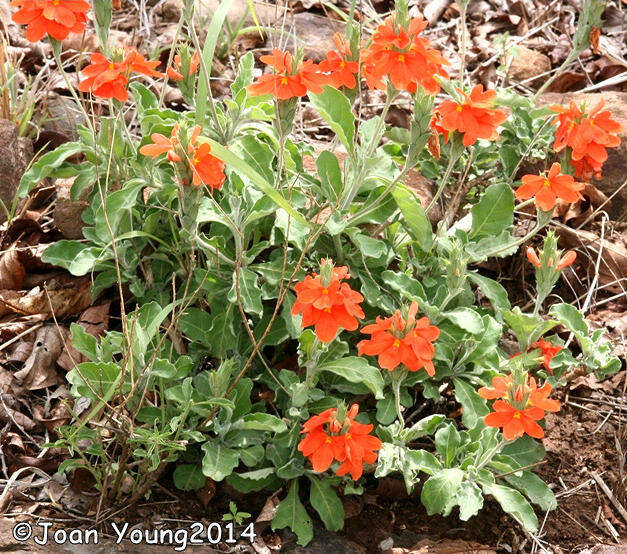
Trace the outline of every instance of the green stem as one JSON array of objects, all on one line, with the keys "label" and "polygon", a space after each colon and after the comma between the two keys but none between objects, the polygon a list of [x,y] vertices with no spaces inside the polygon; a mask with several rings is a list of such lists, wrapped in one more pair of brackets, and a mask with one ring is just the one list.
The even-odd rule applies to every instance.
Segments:
[{"label": "green stem", "polygon": [[399,432],[403,430],[405,426],[405,422],[404,418],[402,414],[401,397],[401,386],[406,377],[407,373],[406,369],[401,369],[392,371],[390,375],[392,382],[392,387],[394,395],[395,407],[396,412],[400,425]]},{"label": "green stem", "polygon": [[507,442],[502,436],[499,443],[489,451],[488,451],[487,455],[482,455],[479,462],[476,466],[477,471],[481,469],[491,461],[495,454],[496,454],[506,445],[508,441]]},{"label": "green stem", "polygon": [[448,164],[444,175],[441,181],[437,191],[433,198],[427,207],[425,211],[427,215],[439,199],[443,192],[449,179],[453,169],[456,163],[462,155],[463,149],[460,149],[459,152],[455,152],[455,148],[451,142],[451,152]]}]

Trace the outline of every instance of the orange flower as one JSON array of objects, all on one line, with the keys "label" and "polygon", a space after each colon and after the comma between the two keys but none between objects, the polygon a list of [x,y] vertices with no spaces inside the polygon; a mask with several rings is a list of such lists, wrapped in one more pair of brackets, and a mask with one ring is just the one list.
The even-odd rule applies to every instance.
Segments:
[{"label": "orange flower", "polygon": [[[166,152],[170,162],[182,162],[181,152],[177,152],[180,142],[178,137],[179,131],[179,125],[174,125],[169,138],[159,133],[153,133],[151,136],[153,143],[142,146],[139,151],[143,155],[149,156],[154,158]],[[201,130],[201,126],[197,125],[192,129],[188,143],[188,154],[192,154]]]},{"label": "orange flower", "polygon": [[294,62],[291,53],[275,49],[270,56],[261,56],[260,60],[272,68],[275,73],[262,75],[258,80],[247,87],[248,91],[254,96],[270,94],[279,100],[285,100],[306,95],[308,90],[317,94],[322,93],[322,86],[328,83],[328,77],[321,72],[319,67],[309,60],[301,63],[295,71]]},{"label": "orange flower", "polygon": [[560,271],[572,265],[576,259],[577,255],[575,251],[569,250],[560,259],[556,267],[557,270]]},{"label": "orange flower", "polygon": [[545,414],[544,410],[536,407],[532,407],[523,409],[518,409],[503,400],[498,400],[494,402],[493,408],[495,411],[484,417],[484,424],[490,427],[502,428],[504,438],[509,441],[516,439],[526,434],[535,438],[540,438],[544,437],[544,431],[536,421],[543,419]]},{"label": "orange flower", "polygon": [[360,332],[371,335],[370,339],[364,339],[357,344],[359,355],[378,356],[378,362],[381,367],[391,371],[402,364],[411,372],[423,369],[432,377],[436,372],[432,361],[434,354],[434,347],[432,343],[438,338],[440,332],[438,328],[431,325],[428,318],[424,317],[417,320],[415,318],[418,308],[417,302],[412,302],[405,322],[398,310],[390,317],[385,318],[377,317],[376,323],[364,327]]},{"label": "orange flower", "polygon": [[554,345],[549,341],[544,340],[546,339],[541,339],[535,342],[530,345],[531,348],[539,348],[541,351],[543,359],[543,365],[547,372],[552,375],[553,373],[549,366],[552,359],[563,347],[559,345]]},{"label": "orange flower", "polygon": [[534,382],[534,388],[531,390],[528,403],[532,406],[550,412],[558,412],[561,408],[561,404],[557,400],[548,398],[552,390],[551,384],[545,383],[541,388],[535,387],[535,380]]},{"label": "orange flower", "polygon": [[13,14],[12,18],[15,23],[27,25],[26,32],[26,37],[29,41],[34,42],[41,40],[47,33],[53,38],[60,41],[65,39],[71,33],[84,33],[86,21],[86,13],[90,8],[90,4],[83,0],[13,0],[10,5],[21,9]]},{"label": "orange flower", "polygon": [[439,117],[433,124],[434,128],[451,132],[455,131],[463,133],[463,143],[465,147],[473,144],[479,139],[494,140],[499,137],[497,127],[506,120],[507,114],[501,110],[493,109],[496,92],[492,90],[483,91],[483,85],[479,84],[474,87],[469,95],[458,89],[465,99],[460,103],[450,100],[446,100],[440,104],[436,111]]},{"label": "orange flower", "polygon": [[165,74],[154,69],[161,64],[160,60],[148,60],[134,48],[128,48],[124,62],[127,66],[129,71],[147,76],[159,78],[164,78]]},{"label": "orange flower", "polygon": [[193,176],[192,180],[192,184],[197,187],[203,184],[207,185],[212,189],[220,189],[226,177],[224,171],[225,166],[224,162],[211,154],[211,146],[207,143],[202,143],[193,149],[190,164]]},{"label": "orange flower", "polygon": [[[358,318],[363,318],[364,314],[359,304],[364,300],[363,296],[358,292],[352,290],[348,283],[342,283],[343,279],[351,278],[346,266],[332,267],[329,281],[325,283],[322,276],[316,273],[306,276],[303,281],[294,285],[297,297],[292,309],[292,315],[302,314],[302,328],[314,326],[316,335],[321,342],[328,343],[333,341],[340,328],[351,331],[358,328]],[[323,261],[323,266],[331,262]]]},{"label": "orange flower", "polygon": [[554,148],[558,152],[567,147],[571,148],[571,164],[574,168],[576,177],[588,179],[593,176],[600,178],[602,165],[607,158],[606,147],[616,147],[621,143],[618,135],[621,131],[621,125],[616,121],[612,119],[609,110],[602,110],[605,101],[600,100],[588,113],[585,108],[585,104],[579,107],[572,100],[568,107],[556,106],[551,106],[552,110],[559,114],[556,122],[558,126]]},{"label": "orange flower", "polygon": [[535,378],[526,376],[523,384],[514,387],[514,379],[511,373],[506,376],[497,375],[492,378],[492,387],[483,387],[478,390],[478,394],[483,398],[491,400],[498,399],[502,399],[506,400],[513,405],[519,402],[519,408],[525,408],[534,407],[553,412],[558,411],[561,407],[559,401],[547,398],[551,392],[552,388],[549,383],[545,383],[542,387],[538,387]]},{"label": "orange flower", "polygon": [[370,88],[385,89],[384,78],[390,81],[396,90],[405,90],[414,93],[419,85],[429,94],[437,94],[441,87],[435,75],[447,77],[447,73],[442,66],[449,63],[438,50],[431,48],[429,40],[419,36],[426,27],[428,22],[421,18],[412,19],[406,29],[401,28],[397,30],[392,15],[376,30],[369,46],[362,50],[363,73]]},{"label": "orange flower", "polygon": [[526,248],[526,254],[528,261],[537,268],[541,268],[541,263],[539,258],[534,248],[530,246]]},{"label": "orange flower", "polygon": [[153,69],[160,64],[159,60],[149,61],[134,48],[128,48],[126,56],[122,62],[113,62],[100,53],[92,53],[90,57],[91,63],[82,70],[84,80],[79,83],[78,90],[82,92],[91,92],[94,96],[102,98],[115,98],[124,103],[129,96],[126,88],[131,72],[159,78],[166,75]]},{"label": "orange flower", "polygon": [[114,63],[100,53],[92,53],[90,57],[91,63],[82,70],[83,80],[79,82],[78,90],[82,92],[90,92],[95,96],[106,99],[111,98],[115,98],[124,103],[128,98],[128,92],[125,86],[128,84],[127,67],[125,63]]},{"label": "orange flower", "polygon": [[380,449],[382,444],[377,437],[370,435],[374,425],[366,425],[354,421],[360,407],[356,404],[352,404],[343,422],[337,419],[337,409],[328,409],[304,422],[302,432],[305,436],[298,445],[298,450],[311,461],[314,471],[319,472],[326,471],[335,460],[342,463],[337,471],[337,475],[342,476],[349,473],[354,480],[358,480],[362,476],[364,463],[370,464],[375,462],[377,458],[376,451]]},{"label": "orange flower", "polygon": [[478,390],[478,395],[485,399],[498,399],[507,398],[510,387],[513,382],[513,377],[511,374],[507,376],[498,375],[493,377],[492,382],[492,387],[483,387]]},{"label": "orange flower", "polygon": [[[185,78],[179,71],[181,62],[181,58],[179,54],[175,54],[173,61],[173,67],[169,67],[167,70],[167,75],[170,80],[177,81],[181,81]],[[189,64],[188,76],[195,74],[198,70],[200,62],[198,52],[194,52]]]},{"label": "orange flower", "polygon": [[328,51],[326,58],[319,65],[319,70],[329,76],[329,85],[338,89],[343,86],[349,89],[354,89],[356,85],[356,80],[355,75],[359,70],[359,63],[347,60],[351,55],[350,47],[337,32],[333,39],[339,52],[333,51]]},{"label": "orange flower", "polygon": [[551,211],[554,207],[558,198],[569,203],[573,203],[582,198],[580,191],[585,187],[581,184],[575,182],[572,176],[563,174],[562,175],[559,163],[554,163],[549,171],[548,176],[538,175],[526,175],[521,178],[522,184],[515,192],[516,198],[524,200],[534,196],[537,207],[544,211]]}]

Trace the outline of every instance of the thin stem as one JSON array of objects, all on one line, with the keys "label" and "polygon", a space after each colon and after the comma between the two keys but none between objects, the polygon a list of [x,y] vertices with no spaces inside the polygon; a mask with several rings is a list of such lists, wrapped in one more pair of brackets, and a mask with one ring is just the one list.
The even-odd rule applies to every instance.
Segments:
[{"label": "thin stem", "polygon": [[442,194],[447,183],[449,179],[453,169],[456,163],[461,156],[462,150],[458,153],[454,152],[453,145],[451,143],[451,153],[447,167],[444,175],[441,181],[437,191],[433,198],[427,207],[425,211],[427,215],[439,199]]},{"label": "thin stem", "polygon": [[403,430],[405,426],[405,422],[404,418],[402,414],[401,397],[401,392],[400,388],[407,374],[406,370],[398,370],[392,371],[390,375],[392,382],[392,387],[394,395],[395,407],[397,417],[399,421],[400,427],[399,431]]},{"label": "thin stem", "polygon": [[480,462],[476,466],[477,471],[483,468],[487,464],[491,461],[495,454],[497,454],[508,441],[507,442],[502,436],[499,443],[489,451],[488,451],[487,455],[482,455]]}]

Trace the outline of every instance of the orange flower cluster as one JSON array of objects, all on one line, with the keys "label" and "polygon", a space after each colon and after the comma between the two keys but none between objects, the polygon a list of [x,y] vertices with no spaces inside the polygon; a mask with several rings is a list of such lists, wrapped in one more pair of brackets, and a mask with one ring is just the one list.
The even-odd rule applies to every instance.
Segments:
[{"label": "orange flower cluster", "polygon": [[585,186],[576,182],[572,176],[561,173],[561,167],[559,163],[554,162],[547,176],[541,175],[524,175],[521,179],[522,185],[516,189],[515,194],[517,199],[523,200],[535,197],[535,203],[538,208],[544,211],[550,211],[554,208],[558,198],[565,202],[572,203],[582,198],[580,192]]},{"label": "orange flower cluster", "polygon": [[251,95],[256,96],[270,94],[279,100],[285,100],[306,95],[308,91],[318,94],[323,91],[322,86],[329,83],[326,75],[320,72],[319,67],[310,60],[303,61],[296,67],[292,55],[288,52],[274,49],[272,55],[261,56],[260,60],[271,67],[275,73],[262,75],[258,80],[247,87]]},{"label": "orange flower cluster", "polygon": [[[197,139],[202,129],[198,125],[193,128],[188,141],[186,157],[192,174],[192,184],[197,187],[204,184],[212,189],[220,189],[225,179],[224,169],[226,164],[211,154],[211,148],[209,144],[204,142],[197,145]],[[183,161],[183,150],[179,138],[179,128],[176,124],[172,130],[169,138],[159,133],[151,134],[152,144],[147,144],[140,148],[140,153],[153,158],[165,153],[170,162],[179,163]]]},{"label": "orange flower cluster", "polygon": [[440,86],[436,76],[449,77],[443,66],[450,64],[439,51],[431,47],[428,39],[419,35],[426,28],[427,22],[421,18],[413,18],[405,29],[396,25],[391,15],[377,29],[373,35],[371,43],[361,52],[364,76],[370,89],[386,89],[386,78],[398,90],[405,90],[413,94],[419,85],[429,94],[438,94]]},{"label": "orange flower cluster", "polygon": [[606,147],[617,147],[620,143],[620,139],[617,134],[621,132],[621,125],[616,121],[612,119],[609,110],[602,110],[605,101],[600,100],[598,104],[588,112],[585,111],[585,105],[578,107],[575,102],[571,101],[568,107],[562,106],[550,106],[553,111],[559,114],[557,120],[558,125],[554,149],[558,152],[567,147],[571,147],[571,164],[574,169],[576,177],[588,180],[593,177],[600,178],[602,166],[607,158]]},{"label": "orange flower cluster", "polygon": [[91,64],[82,69],[83,80],[78,84],[78,90],[82,92],[91,92],[94,96],[105,99],[114,98],[122,102],[126,101],[129,97],[127,86],[131,72],[157,78],[162,78],[166,75],[154,69],[160,64],[160,60],[148,60],[134,48],[127,48],[125,58],[120,62],[113,62],[100,53],[92,53],[90,57]]},{"label": "orange flower cluster", "polygon": [[326,84],[338,89],[343,86],[349,89],[354,89],[357,83],[355,75],[359,70],[359,66],[358,62],[350,61],[352,55],[350,47],[339,33],[334,34],[334,40],[337,50],[328,52],[325,59],[318,66],[320,71],[327,76],[327,80]]},{"label": "orange flower cluster", "polygon": [[33,43],[40,40],[47,34],[58,41],[64,40],[70,33],[84,33],[86,21],[86,13],[90,8],[90,4],[84,0],[13,0],[10,5],[19,8],[12,16],[14,23],[27,25],[26,30],[26,38]]},{"label": "orange flower cluster", "polygon": [[[557,264],[555,268],[558,272],[572,265],[576,259],[577,255],[574,250],[569,250],[559,259]],[[542,266],[541,262],[534,248],[530,246],[526,250],[526,256],[529,262],[537,268],[541,268]],[[548,263],[549,267],[552,267],[552,260],[550,259]]]},{"label": "orange flower cluster", "polygon": [[365,425],[354,421],[360,407],[354,403],[350,408],[344,421],[338,421],[337,416],[337,409],[328,409],[304,422],[302,432],[305,436],[298,445],[298,450],[311,461],[313,468],[316,472],[326,471],[335,460],[341,463],[336,473],[339,477],[350,473],[353,480],[357,480],[362,476],[364,463],[371,464],[375,462],[377,458],[376,451],[380,449],[382,444],[378,438],[369,434],[373,428],[372,424]]},{"label": "orange flower cluster", "polygon": [[390,317],[385,318],[377,317],[376,323],[364,327],[360,332],[371,335],[371,338],[360,341],[357,346],[359,355],[378,356],[378,362],[381,367],[391,371],[402,364],[411,372],[423,369],[432,377],[436,372],[432,361],[434,354],[434,347],[432,343],[439,337],[440,331],[436,326],[432,326],[428,318],[415,319],[419,305],[412,301],[406,321],[398,310]]},{"label": "orange flower cluster", "polygon": [[358,328],[358,318],[364,318],[364,313],[359,304],[365,299],[360,293],[352,290],[348,283],[343,283],[342,280],[350,278],[349,270],[346,266],[333,267],[329,273],[329,261],[323,261],[321,272],[326,275],[313,274],[305,277],[304,281],[296,284],[295,289],[297,297],[292,309],[292,315],[302,314],[302,328],[314,325],[316,335],[321,342],[328,343],[334,340],[339,328],[351,331]]},{"label": "orange flower cluster", "polygon": [[456,131],[463,134],[463,145],[469,147],[479,139],[494,140],[499,137],[497,129],[507,118],[507,113],[494,108],[494,101],[497,93],[493,90],[484,91],[483,85],[479,84],[474,87],[469,95],[458,89],[464,100],[460,103],[450,100],[444,100],[434,112],[434,116],[431,122],[431,127],[437,132],[443,133],[446,141],[450,132]]},{"label": "orange flower cluster", "polygon": [[563,347],[559,345],[554,345],[549,341],[542,338],[538,341],[534,342],[530,345],[530,348],[537,348],[541,350],[543,361],[543,365],[547,372],[552,376],[553,372],[550,368],[550,363],[553,357],[563,349]]},{"label": "orange flower cluster", "polygon": [[[181,58],[179,54],[175,54],[173,61],[173,67],[169,67],[167,70],[167,75],[170,80],[175,81],[181,81],[185,78],[180,72]],[[188,72],[188,76],[195,74],[198,70],[200,62],[198,52],[194,52],[191,59]]]},{"label": "orange flower cluster", "polygon": [[484,424],[490,427],[502,428],[504,438],[509,441],[516,439],[526,434],[535,438],[544,438],[544,431],[537,422],[545,417],[545,412],[558,412],[561,406],[559,401],[549,398],[552,388],[549,383],[545,383],[542,387],[538,387],[534,378],[525,377],[524,384],[515,385],[513,375],[504,376],[495,376],[492,381],[492,387],[482,387],[477,394],[486,399],[497,399],[493,405],[494,412],[484,417]]}]

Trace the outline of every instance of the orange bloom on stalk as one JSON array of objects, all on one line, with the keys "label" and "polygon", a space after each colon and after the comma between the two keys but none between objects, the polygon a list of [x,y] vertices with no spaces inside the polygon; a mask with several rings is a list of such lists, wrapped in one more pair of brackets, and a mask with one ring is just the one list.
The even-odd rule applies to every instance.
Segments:
[{"label": "orange bloom on stalk", "polygon": [[[444,100],[435,111],[437,115],[433,118],[431,126],[437,131],[444,131],[449,132],[456,131],[463,134],[463,146],[469,146],[475,143],[478,139],[495,140],[499,137],[497,129],[507,118],[507,113],[494,108],[494,101],[497,93],[493,90],[483,90],[483,85],[479,84],[474,87],[469,95],[458,89],[465,99],[461,104],[452,100]],[[444,139],[449,139],[447,133]]]},{"label": "orange bloom on stalk", "polygon": [[329,76],[329,85],[338,89],[343,86],[349,89],[354,89],[357,82],[355,76],[359,70],[359,63],[347,60],[351,55],[350,47],[339,33],[335,33],[334,40],[338,51],[328,51],[326,58],[319,65],[319,70]]},{"label": "orange bloom on stalk", "polygon": [[606,147],[617,147],[620,143],[620,139],[617,134],[621,132],[621,125],[616,121],[612,119],[609,110],[602,110],[605,101],[600,100],[598,104],[588,112],[577,106],[575,102],[571,101],[568,107],[562,106],[551,106],[552,110],[558,114],[556,122],[558,126],[554,148],[558,152],[567,147],[571,147],[571,164],[575,171],[575,176],[579,178],[588,179],[592,177],[600,178],[602,166],[607,158]]},{"label": "orange bloom on stalk", "polygon": [[[167,75],[170,80],[175,81],[181,81],[185,78],[180,72],[181,58],[179,54],[175,54],[173,61],[173,67],[169,67],[167,70]],[[189,64],[188,76],[195,74],[198,70],[200,62],[198,52],[194,52]]]},{"label": "orange bloom on stalk", "polygon": [[[174,125],[169,138],[159,133],[153,133],[151,136],[153,143],[142,146],[139,151],[143,155],[149,156],[154,158],[162,154],[166,153],[170,162],[182,162],[181,154],[176,149],[181,145],[178,136],[180,130],[178,125]],[[193,153],[197,138],[200,134],[201,128],[199,125],[195,125],[191,132],[188,144],[188,155]]]},{"label": "orange bloom on stalk", "polygon": [[[558,272],[572,265],[576,259],[577,255],[574,250],[569,250],[560,258],[555,268]],[[526,250],[526,256],[529,262],[537,268],[541,268],[542,266],[541,262],[534,248],[530,246]],[[549,267],[552,266],[551,260],[549,260]]]},{"label": "orange bloom on stalk", "polygon": [[87,66],[82,70],[83,80],[79,82],[78,90],[82,92],[90,92],[95,96],[106,99],[110,98],[114,98],[124,103],[129,97],[126,87],[128,83],[127,70],[127,64],[119,62],[115,63],[111,61],[103,55],[99,53],[92,53],[90,57],[91,64]]},{"label": "orange bloom on stalk", "polygon": [[207,185],[212,189],[220,189],[225,179],[224,170],[225,166],[224,162],[211,154],[211,146],[207,143],[202,143],[193,149],[191,160],[192,180],[192,184],[197,187],[203,184]]},{"label": "orange bloom on stalk", "polygon": [[544,418],[546,411],[555,412],[561,408],[559,401],[548,398],[552,389],[550,383],[545,383],[542,387],[538,387],[534,378],[526,376],[523,384],[515,385],[513,374],[506,376],[494,376],[492,382],[492,387],[483,387],[479,389],[478,395],[486,399],[497,399],[493,405],[494,411],[483,418],[485,425],[503,429],[503,435],[506,440],[513,440],[526,434],[535,438],[540,438],[544,437],[544,431],[536,422]]},{"label": "orange bloom on stalk", "polygon": [[552,359],[555,355],[563,349],[563,347],[559,345],[554,345],[549,341],[544,340],[546,339],[541,339],[535,342],[530,345],[531,348],[539,348],[541,351],[543,359],[543,365],[547,372],[552,375],[553,373],[549,366]]},{"label": "orange bloom on stalk", "polygon": [[[296,284],[294,288],[297,296],[291,312],[293,315],[302,314],[302,328],[314,326],[316,335],[321,342],[326,343],[333,341],[340,328],[351,331],[358,328],[358,318],[364,318],[364,313],[359,304],[365,299],[360,293],[351,289],[347,282],[342,284],[342,280],[350,278],[347,266],[332,267],[328,283],[323,281],[323,276],[316,273],[306,276],[302,282]],[[331,262],[323,261],[324,266]],[[323,274],[325,270],[323,266]]]},{"label": "orange bloom on stalk", "polygon": [[128,48],[124,60],[120,62],[113,62],[100,53],[91,53],[90,58],[91,64],[82,69],[83,80],[79,82],[78,90],[82,92],[91,92],[94,96],[105,99],[114,98],[124,103],[129,97],[126,87],[131,73],[137,73],[147,76],[161,78],[166,75],[154,69],[161,63],[157,60],[147,60],[134,48]]},{"label": "orange bloom on stalk", "polygon": [[161,64],[160,60],[148,60],[135,49],[132,47],[127,49],[126,57],[125,57],[124,62],[130,72],[138,73],[147,76],[159,78],[164,78],[165,74],[154,69]]},{"label": "orange bloom on stalk", "polygon": [[544,211],[551,211],[554,207],[558,198],[569,203],[573,203],[582,198],[579,191],[583,190],[584,185],[575,182],[572,176],[568,175],[562,174],[559,162],[553,164],[547,176],[539,175],[524,175],[521,180],[522,184],[515,192],[516,198],[523,200],[534,197],[537,207]]},{"label": "orange bloom on stalk", "polygon": [[271,55],[261,56],[260,60],[272,68],[275,73],[262,75],[258,80],[247,87],[248,91],[254,96],[270,94],[279,100],[285,100],[306,95],[309,90],[317,94],[322,92],[322,86],[328,83],[328,77],[320,72],[319,67],[309,60],[301,63],[295,71],[293,56],[288,52],[275,49]]},{"label": "orange bloom on stalk", "polygon": [[364,463],[370,464],[375,462],[377,458],[376,450],[380,450],[382,443],[378,438],[369,434],[373,428],[373,424],[366,425],[354,421],[360,407],[356,404],[352,404],[343,422],[337,419],[337,409],[332,408],[312,417],[304,423],[301,433],[306,434],[297,447],[311,462],[315,472],[325,472],[335,460],[342,463],[337,471],[337,475],[342,476],[349,473],[354,480],[358,480],[362,476]]},{"label": "orange bloom on stalk", "polygon": [[532,407],[519,410],[502,400],[496,400],[492,406],[495,411],[484,417],[484,424],[490,427],[502,428],[504,438],[509,441],[516,439],[526,434],[534,438],[544,438],[544,430],[538,425],[537,421],[544,418],[545,413],[541,408]]},{"label": "orange bloom on stalk", "polygon": [[429,94],[437,94],[441,86],[435,76],[449,77],[447,73],[442,66],[450,64],[438,50],[431,48],[429,40],[419,36],[426,27],[428,22],[421,18],[413,18],[406,29],[396,27],[393,17],[389,16],[376,30],[369,46],[362,50],[363,72],[369,88],[386,89],[384,78],[389,80],[396,90],[405,90],[411,93],[416,92],[418,84]]},{"label": "orange bloom on stalk", "polygon": [[71,33],[84,33],[86,21],[86,13],[90,8],[90,4],[83,0],[13,0],[10,5],[21,9],[13,14],[12,18],[15,23],[27,25],[26,32],[26,38],[33,43],[40,40],[47,34],[59,41],[63,40]]},{"label": "orange bloom on stalk", "polygon": [[378,356],[378,362],[381,367],[391,371],[402,364],[411,372],[423,369],[432,377],[436,372],[432,361],[434,354],[434,347],[432,343],[438,338],[440,332],[438,328],[431,325],[427,317],[415,319],[418,308],[417,302],[412,302],[408,313],[407,320],[404,320],[398,310],[390,317],[385,318],[377,317],[376,323],[364,327],[361,332],[372,336],[368,339],[364,339],[358,343],[358,355]]}]

